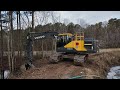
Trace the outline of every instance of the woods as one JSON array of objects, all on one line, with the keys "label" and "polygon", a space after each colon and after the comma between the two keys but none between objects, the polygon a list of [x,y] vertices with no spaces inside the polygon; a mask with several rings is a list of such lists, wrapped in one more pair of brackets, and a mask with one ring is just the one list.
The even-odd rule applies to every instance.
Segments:
[{"label": "woods", "polygon": [[[0,28],[1,26],[0,33],[0,61],[1,59],[0,65],[1,63],[1,69],[3,69],[3,59],[5,63],[5,61],[3,58],[3,56],[7,56],[7,60],[9,64],[9,70],[13,72],[16,68],[16,63],[23,60],[22,56],[24,56],[24,55],[23,51],[25,50],[26,36],[28,32],[32,31],[36,32],[40,32],[55,31],[61,33],[76,33],[82,31],[86,32],[85,33],[85,37],[94,38],[98,40],[99,40],[99,44],[100,48],[120,48],[120,19],[115,18],[111,18],[107,23],[101,22],[97,23],[93,25],[88,25],[85,27],[83,27],[78,24],[74,24],[73,22],[65,23],[60,22],[60,16],[56,16],[54,12],[50,11],[1,11],[0,14]],[[47,40],[38,41],[34,42],[34,51],[40,51],[44,52],[44,51],[52,50],[52,40],[49,40],[45,39]],[[51,23],[47,22],[49,21],[49,18],[51,18]],[[44,57],[44,53],[43,53],[42,57]],[[17,53],[17,58],[19,59],[16,59],[16,55]],[[3,27],[4,26],[6,27]]]}]

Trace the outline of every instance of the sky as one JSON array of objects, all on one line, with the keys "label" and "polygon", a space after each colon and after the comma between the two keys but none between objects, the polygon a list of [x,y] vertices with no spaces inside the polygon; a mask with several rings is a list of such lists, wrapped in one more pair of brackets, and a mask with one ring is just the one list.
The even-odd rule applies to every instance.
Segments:
[{"label": "sky", "polygon": [[[100,22],[108,21],[109,19],[114,18],[120,19],[120,11],[54,11],[56,16],[60,18],[59,19],[58,21],[64,23],[69,24],[67,23],[73,22],[75,24],[79,24],[83,27],[85,27],[87,23],[87,25],[89,25],[94,24]],[[36,18],[35,21],[35,26],[42,23],[39,22],[41,22],[40,19],[42,14],[41,14],[37,12],[37,14],[34,14],[38,17],[40,17],[40,18]],[[26,28],[28,26],[27,22],[28,24],[28,21],[26,18],[25,21],[27,23],[22,24],[22,27]],[[14,22],[15,29],[17,24],[16,21],[16,19]],[[50,20],[47,21],[48,23],[52,22],[51,20],[53,20],[49,17]],[[30,15],[29,17],[30,21],[31,21],[32,19]],[[29,22],[29,24],[30,23],[32,22]]]},{"label": "sky", "polygon": [[[67,23],[73,22],[75,24],[79,24],[83,27],[87,27],[85,26],[93,24],[100,22],[108,21],[109,19],[114,18],[120,19],[120,11],[54,11],[56,18],[57,16],[59,20],[57,21],[64,23],[69,24]],[[40,13],[36,12],[35,17],[41,17],[39,18],[35,18],[35,26],[42,23],[39,22],[41,22],[40,19],[42,17]],[[47,23],[53,22],[52,21],[51,17],[48,17],[48,19]],[[30,21],[32,20],[31,16],[29,17]],[[27,26],[27,24],[23,24],[24,26],[22,27]],[[27,22],[27,19],[26,20]]]},{"label": "sky", "polygon": [[120,19],[120,11],[55,11],[60,14],[61,21],[63,22],[65,18],[69,20],[71,22],[75,23],[79,23],[78,19],[81,19],[85,21],[86,23],[91,24],[95,24],[95,23],[107,21],[112,18],[116,18]]}]

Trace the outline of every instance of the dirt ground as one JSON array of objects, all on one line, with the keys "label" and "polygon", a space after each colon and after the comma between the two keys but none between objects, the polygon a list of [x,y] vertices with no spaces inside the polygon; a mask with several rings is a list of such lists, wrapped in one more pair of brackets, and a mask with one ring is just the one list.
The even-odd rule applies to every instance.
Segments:
[{"label": "dirt ground", "polygon": [[105,79],[108,72],[111,67],[114,66],[120,65],[120,49],[109,50],[103,49],[105,50],[101,50],[99,53],[95,54],[91,54],[89,55],[89,59],[85,62],[84,66],[76,66],[74,65],[72,60],[66,59],[65,59],[57,64],[50,64],[48,61],[49,57],[48,59],[43,59],[35,60],[33,63],[35,67],[29,70],[20,72],[20,70],[17,75],[12,75],[11,74],[10,79],[68,79],[74,76],[84,75],[88,76],[85,78],[90,79],[96,78],[92,76],[97,76],[102,79]]}]

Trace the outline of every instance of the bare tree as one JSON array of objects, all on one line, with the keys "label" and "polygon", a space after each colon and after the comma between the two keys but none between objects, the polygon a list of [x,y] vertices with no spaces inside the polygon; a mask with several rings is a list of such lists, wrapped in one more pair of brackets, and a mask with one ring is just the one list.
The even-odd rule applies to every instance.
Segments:
[{"label": "bare tree", "polygon": [[29,13],[28,11],[25,11],[24,14],[26,17],[28,21],[28,25],[27,28],[29,28],[29,33],[30,31],[30,24]]},{"label": "bare tree", "polygon": [[[9,69],[11,72],[11,66],[12,68],[11,61],[11,57],[10,52],[11,54],[10,47],[10,22],[8,22],[8,24],[6,26],[8,27],[7,36],[7,43],[8,55],[8,59]],[[7,14],[9,21],[10,21],[9,15],[9,11],[7,12],[8,16]]]},{"label": "bare tree", "polygon": [[[67,25],[70,23],[69,19],[65,18],[63,21],[64,24]],[[65,27],[64,30],[65,33],[68,29],[68,27]]]},{"label": "bare tree", "polygon": [[79,19],[78,17],[77,22],[81,27],[86,28],[88,25],[84,19],[80,18]]},{"label": "bare tree", "polygon": [[[19,31],[19,13],[20,12],[16,11],[17,17],[17,31]],[[19,35],[18,33],[18,59],[20,56],[20,44],[19,39],[20,41]]]},{"label": "bare tree", "polygon": [[[2,19],[1,10],[0,13],[0,20],[1,24],[0,22],[1,32],[1,59],[0,57],[1,61],[0,64],[1,62],[1,71],[5,70],[4,69],[3,64],[3,34],[2,25],[2,21],[1,17]],[[4,78],[4,75],[2,75],[2,78]]]},{"label": "bare tree", "polygon": [[20,49],[19,47],[20,51],[19,49],[20,53],[20,60],[22,60],[21,56],[22,58],[22,50],[23,42],[20,40],[22,40],[21,36],[22,37],[21,31],[22,33],[21,28],[21,12],[19,10],[18,12],[19,17],[18,15],[19,19],[19,45]]},{"label": "bare tree", "polygon": [[32,11],[32,31],[34,31],[34,12],[36,11]]},{"label": "bare tree", "polygon": [[[51,15],[53,24],[57,23],[58,22],[58,18],[56,16],[54,12],[51,12]],[[53,41],[52,46],[52,52],[56,51],[56,40],[54,38],[53,40],[52,43]],[[55,27],[53,25],[53,31],[55,31]]]},{"label": "bare tree", "polygon": [[13,15],[13,11],[9,11],[9,15],[10,27],[10,57],[11,61],[10,62],[11,66],[10,64],[11,68],[10,69],[12,73],[14,70],[14,54],[13,41],[13,18],[12,20]]},{"label": "bare tree", "polygon": [[70,23],[69,19],[65,18],[64,18],[63,22],[66,26],[67,25]]},{"label": "bare tree", "polygon": [[[35,18],[38,16],[39,23],[37,24],[42,24],[46,25],[48,22],[50,15],[51,17],[51,12],[49,11],[38,11],[38,14],[37,12],[35,13],[40,15],[35,15],[33,16],[37,16],[33,18]],[[42,38],[41,43],[41,47],[42,53],[42,57],[43,59],[45,55],[44,52],[44,48],[45,46],[47,50],[47,43],[43,43],[47,40],[45,39],[44,41]],[[37,21],[36,19],[35,21]],[[34,23],[35,23],[35,22],[34,21]]]}]

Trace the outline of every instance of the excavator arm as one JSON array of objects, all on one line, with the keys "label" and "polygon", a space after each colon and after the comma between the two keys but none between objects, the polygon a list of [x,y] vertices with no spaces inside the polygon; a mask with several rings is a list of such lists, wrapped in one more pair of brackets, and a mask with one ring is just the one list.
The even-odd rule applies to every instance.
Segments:
[{"label": "excavator arm", "polygon": [[33,45],[33,41],[38,40],[45,39],[46,38],[50,38],[57,39],[58,33],[56,32],[40,32],[42,33],[36,32],[29,32],[27,35],[26,43],[25,50],[25,64],[26,70],[32,66],[33,54],[33,50],[32,49]]}]

